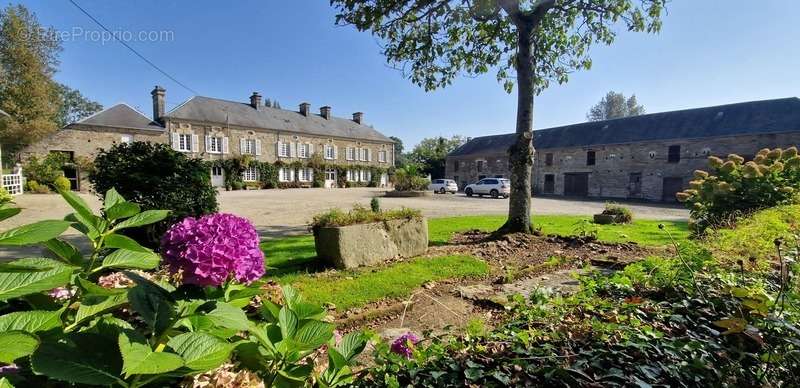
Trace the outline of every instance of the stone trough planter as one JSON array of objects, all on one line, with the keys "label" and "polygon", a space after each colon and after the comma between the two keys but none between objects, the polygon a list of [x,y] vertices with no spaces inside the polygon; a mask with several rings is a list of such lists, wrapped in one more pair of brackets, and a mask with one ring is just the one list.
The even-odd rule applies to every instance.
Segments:
[{"label": "stone trough planter", "polygon": [[397,257],[414,257],[425,253],[428,246],[428,231],[426,218],[393,220],[366,224],[360,224],[337,227],[324,227],[314,230],[315,246],[318,257],[328,262],[338,269],[347,269],[378,264]]},{"label": "stone trough planter", "polygon": [[605,225],[609,224],[622,223],[621,216],[609,214],[596,214],[592,217],[594,218],[594,223],[597,224]]},{"label": "stone trough planter", "polygon": [[399,191],[395,190],[393,191],[387,191],[385,195],[387,197],[429,197],[433,196],[433,191]]}]

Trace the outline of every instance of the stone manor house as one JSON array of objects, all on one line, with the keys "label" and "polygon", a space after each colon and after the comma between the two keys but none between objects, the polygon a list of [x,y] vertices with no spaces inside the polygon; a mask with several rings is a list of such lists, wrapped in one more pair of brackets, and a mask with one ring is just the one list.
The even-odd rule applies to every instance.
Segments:
[{"label": "stone manor house", "polygon": [[[257,160],[267,162],[283,161],[289,163],[309,160],[314,153],[319,153],[326,162],[349,166],[346,179],[353,182],[369,182],[371,178],[367,165],[387,168],[394,165],[394,141],[363,123],[364,115],[360,112],[353,113],[352,119],[334,117],[330,106],[321,106],[319,114],[312,113],[309,103],[301,103],[297,112],[262,105],[262,98],[256,91],[251,95],[249,104],[199,96],[193,97],[169,112],[165,112],[165,89],[157,85],[152,91],[153,117],[149,118],[126,104],[118,104],[59,130],[50,136],[24,149],[20,155],[24,159],[34,155],[41,156],[51,152],[63,152],[72,160],[81,157],[93,159],[99,149],[107,149],[116,143],[139,141],[166,143],[189,156],[212,160],[248,155]],[[313,171],[309,168],[286,168],[279,169],[278,176],[280,182],[311,182]],[[85,174],[76,169],[65,169],[65,175],[72,181],[73,189],[86,190],[88,186]],[[214,186],[223,186],[225,181],[223,168],[213,167],[210,172]],[[337,183],[337,171],[332,169],[325,172],[325,187],[335,187]],[[244,182],[254,182],[259,180],[257,168],[250,168],[243,173]],[[380,180],[382,186],[388,185],[388,177],[384,173]]]},{"label": "stone manor house", "polygon": [[[534,147],[533,194],[605,198],[636,199],[674,202],[676,193],[687,187],[695,169],[708,169],[707,158],[711,155],[724,157],[731,153],[739,154],[749,160],[762,148],[786,147],[800,144],[800,98],[785,98],[650,114],[625,118],[576,124],[534,131]],[[460,188],[485,177],[509,177],[507,150],[515,139],[515,134],[475,137],[448,155],[446,162],[446,178],[455,180]]]}]

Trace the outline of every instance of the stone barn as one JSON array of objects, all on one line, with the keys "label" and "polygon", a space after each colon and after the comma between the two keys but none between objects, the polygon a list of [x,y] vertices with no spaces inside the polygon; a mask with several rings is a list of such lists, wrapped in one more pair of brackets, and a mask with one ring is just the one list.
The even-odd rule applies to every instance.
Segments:
[{"label": "stone barn", "polygon": [[[800,144],[800,98],[785,98],[649,114],[618,119],[583,123],[534,131],[534,155],[533,194],[616,199],[632,199],[675,202],[675,193],[687,187],[695,169],[707,169],[707,158],[711,155],[724,157],[732,153],[739,154],[749,160],[762,148],[786,147]],[[448,155],[446,163],[446,178],[454,179],[461,187],[486,177],[509,177],[507,150],[514,141],[515,134],[475,137]]]}]

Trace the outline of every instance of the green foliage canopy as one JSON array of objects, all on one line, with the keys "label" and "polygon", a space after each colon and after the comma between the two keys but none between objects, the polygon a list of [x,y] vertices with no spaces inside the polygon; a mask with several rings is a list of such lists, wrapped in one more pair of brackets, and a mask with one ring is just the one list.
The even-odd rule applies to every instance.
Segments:
[{"label": "green foliage canopy", "polygon": [[617,93],[613,91],[609,91],[597,104],[592,107],[587,115],[587,120],[592,121],[598,121],[635,116],[640,115],[645,113],[645,108],[638,103],[635,94],[627,98],[621,93]]}]

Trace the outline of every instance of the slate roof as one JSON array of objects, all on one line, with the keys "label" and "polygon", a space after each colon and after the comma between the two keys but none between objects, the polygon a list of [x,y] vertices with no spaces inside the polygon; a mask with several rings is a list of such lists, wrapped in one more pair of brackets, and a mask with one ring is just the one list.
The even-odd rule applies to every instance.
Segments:
[{"label": "slate roof", "polygon": [[94,114],[75,123],[67,125],[67,128],[76,125],[88,125],[131,129],[152,130],[163,131],[165,128],[158,123],[153,121],[148,117],[126,104],[121,103],[112,106]]},{"label": "slate roof", "polygon": [[[800,97],[747,102],[701,108],[656,113],[624,118],[576,124],[539,130],[534,131],[534,145],[536,149],[591,146],[677,139],[691,139],[735,135],[800,131]],[[474,138],[448,155],[453,156],[505,152],[515,140],[514,134],[506,134]]]},{"label": "slate roof", "polygon": [[315,135],[386,142],[394,141],[369,126],[359,124],[349,119],[334,117],[327,119],[317,114],[311,114],[307,117],[295,111],[267,107],[263,106],[258,109],[253,108],[251,104],[199,96],[195,96],[166,114],[165,118],[181,119],[210,122],[253,128],[259,128],[288,131]]}]

